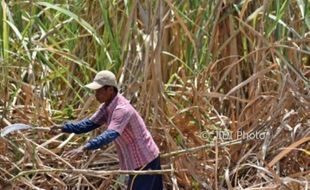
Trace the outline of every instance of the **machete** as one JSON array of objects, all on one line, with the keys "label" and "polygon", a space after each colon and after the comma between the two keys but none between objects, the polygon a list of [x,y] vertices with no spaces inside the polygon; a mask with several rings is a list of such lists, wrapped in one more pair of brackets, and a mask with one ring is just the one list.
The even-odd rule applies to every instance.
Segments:
[{"label": "machete", "polygon": [[44,127],[34,127],[26,124],[20,123],[17,123],[9,125],[2,129],[1,128],[0,134],[1,134],[0,136],[3,137],[4,137],[10,133],[11,133],[18,130],[23,130],[30,129],[46,131],[50,131],[50,128]]}]

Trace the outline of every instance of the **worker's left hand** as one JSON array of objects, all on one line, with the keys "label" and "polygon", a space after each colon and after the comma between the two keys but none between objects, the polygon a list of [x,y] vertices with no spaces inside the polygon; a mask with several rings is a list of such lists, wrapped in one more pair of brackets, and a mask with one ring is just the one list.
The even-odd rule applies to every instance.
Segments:
[{"label": "worker's left hand", "polygon": [[62,132],[62,130],[63,126],[59,125],[55,125],[51,127],[49,133],[51,135],[56,135]]},{"label": "worker's left hand", "polygon": [[81,156],[84,152],[84,147],[82,146],[76,149],[74,149],[64,154],[65,157],[70,158],[74,158],[78,156]]}]

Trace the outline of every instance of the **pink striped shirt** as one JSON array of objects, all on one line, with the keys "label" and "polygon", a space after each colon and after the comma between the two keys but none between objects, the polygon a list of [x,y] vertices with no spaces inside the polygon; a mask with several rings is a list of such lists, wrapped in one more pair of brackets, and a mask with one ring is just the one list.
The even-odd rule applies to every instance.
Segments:
[{"label": "pink striped shirt", "polygon": [[102,124],[107,123],[109,129],[117,131],[121,135],[114,141],[116,146],[117,152],[119,158],[120,168],[124,170],[132,170],[141,167],[150,162],[154,159],[159,155],[159,150],[145,124],[139,113],[135,110],[126,98],[119,94],[118,94],[107,107],[103,103],[90,119],[94,122],[101,125]]}]

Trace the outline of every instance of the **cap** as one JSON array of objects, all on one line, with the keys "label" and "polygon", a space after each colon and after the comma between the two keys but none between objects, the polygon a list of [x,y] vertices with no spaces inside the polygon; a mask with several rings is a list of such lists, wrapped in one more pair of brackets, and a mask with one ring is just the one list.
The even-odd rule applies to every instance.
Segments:
[{"label": "cap", "polygon": [[98,72],[95,77],[93,81],[93,82],[90,83],[84,86],[86,87],[93,90],[96,90],[104,86],[112,86],[117,88],[118,89],[116,78],[114,74],[111,71],[105,70]]}]

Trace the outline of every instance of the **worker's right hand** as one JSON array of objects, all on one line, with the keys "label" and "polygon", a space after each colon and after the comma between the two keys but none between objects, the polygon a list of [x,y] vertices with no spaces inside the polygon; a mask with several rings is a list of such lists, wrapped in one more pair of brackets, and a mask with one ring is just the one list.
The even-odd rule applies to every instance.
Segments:
[{"label": "worker's right hand", "polygon": [[56,135],[63,132],[62,131],[63,126],[59,125],[55,125],[51,127],[49,133],[51,135]]}]

